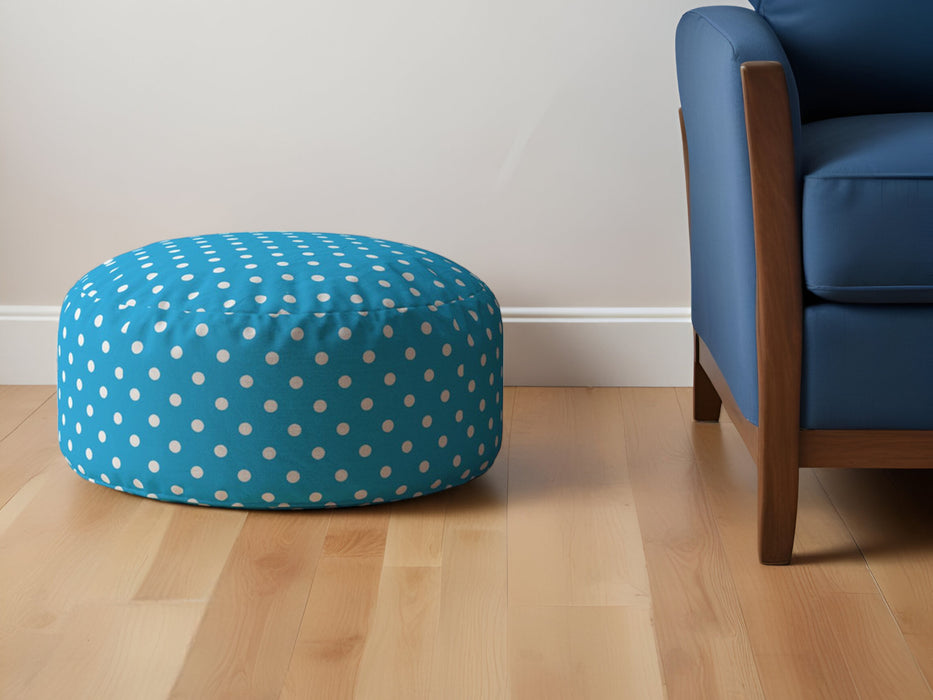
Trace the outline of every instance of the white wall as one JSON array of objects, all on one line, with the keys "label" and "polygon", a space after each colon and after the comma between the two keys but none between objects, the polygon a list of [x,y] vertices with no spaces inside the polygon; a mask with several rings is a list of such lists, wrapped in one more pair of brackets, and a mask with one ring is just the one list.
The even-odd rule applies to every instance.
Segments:
[{"label": "white wall", "polygon": [[[38,323],[49,329],[55,306],[75,279],[107,257],[161,238],[234,230],[319,230],[371,234],[432,248],[466,265],[490,284],[506,309],[508,344],[515,339],[506,379],[512,383],[686,383],[689,377],[688,256],[673,51],[675,21],[696,1],[572,0],[257,0],[86,0],[71,2],[0,2],[0,333],[1,382],[52,381],[48,356],[20,348]],[[617,360],[619,345],[651,364],[648,371],[625,370]],[[551,357],[523,350],[543,341],[562,349]],[[582,337],[592,356],[584,369],[574,366]]]}]

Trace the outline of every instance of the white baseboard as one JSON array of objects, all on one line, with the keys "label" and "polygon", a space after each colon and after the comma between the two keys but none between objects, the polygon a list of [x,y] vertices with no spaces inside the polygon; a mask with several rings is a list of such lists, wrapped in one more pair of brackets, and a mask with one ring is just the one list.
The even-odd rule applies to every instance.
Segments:
[{"label": "white baseboard", "polygon": [[[573,386],[686,386],[692,382],[692,335],[689,308],[685,307],[504,307],[502,311],[505,330],[505,381],[507,385]],[[58,306],[0,306],[0,384],[54,384]]]}]

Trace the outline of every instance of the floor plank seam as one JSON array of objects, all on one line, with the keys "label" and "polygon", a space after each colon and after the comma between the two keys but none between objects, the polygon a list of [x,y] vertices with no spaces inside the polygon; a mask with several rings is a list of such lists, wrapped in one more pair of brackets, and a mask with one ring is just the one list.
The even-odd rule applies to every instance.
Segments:
[{"label": "floor plank seam", "polygon": [[51,400],[56,398],[56,392],[54,389],[50,395],[41,402],[18,423],[2,436],[0,436],[0,442],[2,442],[12,435],[21,427],[34,415],[39,411]]},{"label": "floor plank seam", "polygon": [[[738,611],[738,618],[747,638],[751,642],[745,607],[741,598],[738,594],[738,587],[731,572],[734,568],[733,562],[731,562],[728,550],[724,545],[720,524],[713,512],[707,496],[710,486],[700,466],[700,460],[691,429],[694,422],[688,415],[687,410],[692,411],[692,406],[685,406],[681,400],[680,395],[675,388],[675,396],[680,407],[681,422],[687,436],[692,456],[692,464],[703,490],[703,501],[708,511],[723,551],[723,555],[730,568],[730,576],[737,595]],[[765,685],[762,679],[762,675],[757,656],[753,652],[752,657],[758,686],[764,694]],[[724,426],[720,421],[719,430],[733,430],[744,448],[744,443],[735,426],[730,422]],[[752,524],[757,528],[757,522]]]},{"label": "floor plank seam", "polygon": [[929,692],[933,695],[933,688],[930,681],[923,672],[923,668],[912,647],[904,635],[901,625],[872,569],[860,543],[851,529],[848,522],[833,500],[820,477],[821,469],[813,469],[815,480],[826,497],[837,517],[854,543],[861,557],[870,578],[888,614],[896,627],[901,638],[919,675],[924,681]]}]

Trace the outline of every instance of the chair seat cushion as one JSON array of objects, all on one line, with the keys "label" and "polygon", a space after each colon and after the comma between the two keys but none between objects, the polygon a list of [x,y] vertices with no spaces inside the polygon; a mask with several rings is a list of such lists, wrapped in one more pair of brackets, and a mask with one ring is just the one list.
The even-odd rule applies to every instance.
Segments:
[{"label": "chair seat cushion", "polygon": [[801,150],[804,179],[802,199],[802,224],[804,273],[807,289],[826,300],[853,303],[933,303],[933,113],[902,113],[839,118],[804,125]]}]

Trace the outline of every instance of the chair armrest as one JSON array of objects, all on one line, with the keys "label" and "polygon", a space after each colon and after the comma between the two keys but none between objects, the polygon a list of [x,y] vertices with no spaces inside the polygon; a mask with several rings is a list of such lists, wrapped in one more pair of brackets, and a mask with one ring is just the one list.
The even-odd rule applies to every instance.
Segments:
[{"label": "chair armrest", "polygon": [[[677,72],[687,145],[690,179],[689,195],[693,325],[715,358],[743,415],[753,424],[758,425],[758,378],[756,330],[756,281],[754,225],[741,70],[742,63],[754,61],[778,61],[785,69],[794,146],[800,141],[799,104],[795,81],[782,46],[768,23],[751,10],[726,6],[701,8],[684,14],[676,33]],[[795,158],[795,175],[799,184],[799,158]]]}]

